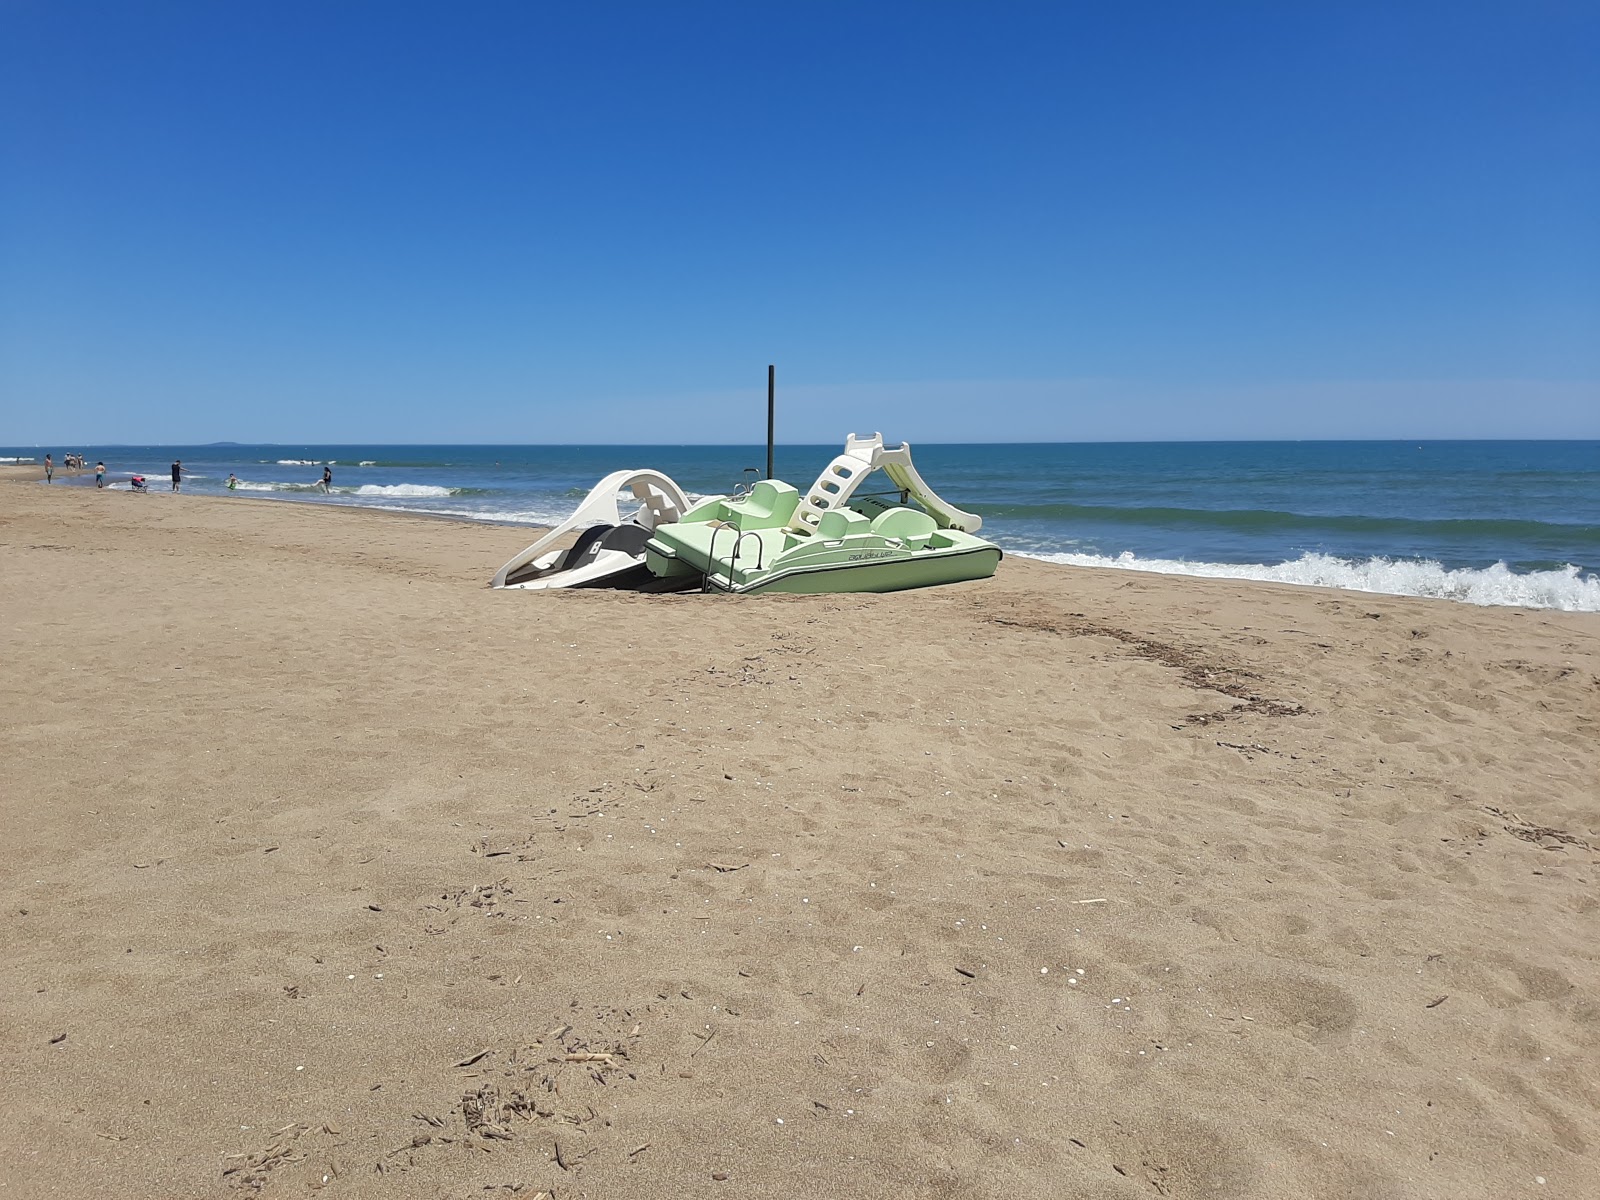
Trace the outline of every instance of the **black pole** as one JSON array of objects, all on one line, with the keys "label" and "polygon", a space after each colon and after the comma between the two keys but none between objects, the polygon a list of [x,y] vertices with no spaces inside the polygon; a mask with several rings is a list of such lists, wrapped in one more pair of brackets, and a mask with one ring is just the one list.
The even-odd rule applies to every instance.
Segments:
[{"label": "black pole", "polygon": [[774,478],[774,417],[775,395],[775,365],[769,364],[768,374],[767,421],[767,451],[766,478],[770,479]]}]

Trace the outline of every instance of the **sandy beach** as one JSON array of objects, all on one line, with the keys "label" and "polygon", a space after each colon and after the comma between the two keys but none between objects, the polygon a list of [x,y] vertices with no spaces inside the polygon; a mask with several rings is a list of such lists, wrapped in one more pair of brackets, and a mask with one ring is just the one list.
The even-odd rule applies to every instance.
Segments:
[{"label": "sandy beach", "polygon": [[17,467],[0,488],[0,651],[5,667],[0,1023],[5,1035],[0,1196],[682,1197],[1579,1197],[1600,1191],[1600,617],[1006,561],[993,581],[888,596],[734,598],[489,591],[483,585],[529,531],[311,505],[37,486]]}]

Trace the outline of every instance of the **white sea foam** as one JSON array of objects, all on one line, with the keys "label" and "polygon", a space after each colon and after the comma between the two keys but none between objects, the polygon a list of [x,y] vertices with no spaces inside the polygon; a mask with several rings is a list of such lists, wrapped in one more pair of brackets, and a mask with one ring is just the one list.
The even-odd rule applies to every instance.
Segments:
[{"label": "white sea foam", "polygon": [[[386,485],[367,484],[356,487],[333,486],[332,494],[368,498],[443,498],[457,494],[457,489],[439,486],[406,484]],[[238,482],[238,490],[256,492],[290,492],[323,494],[320,481],[242,481]]]},{"label": "white sea foam", "polygon": [[366,484],[354,489],[351,494],[368,497],[387,497],[410,498],[445,497],[456,494],[456,489],[434,485],[402,484],[386,485]]},{"label": "white sea foam", "polygon": [[276,465],[310,466],[323,465],[322,460],[312,460],[285,459],[276,461]]},{"label": "white sea foam", "polygon": [[14,463],[18,464],[35,462],[36,458],[28,457],[0,456],[0,463]]},{"label": "white sea foam", "polygon": [[358,465],[364,467],[368,467],[376,465],[376,460],[361,460]]},{"label": "white sea foam", "polygon": [[1358,562],[1310,552],[1295,560],[1278,564],[1235,564],[1142,558],[1126,552],[1116,557],[1069,553],[1023,553],[1025,557],[1071,565],[1118,568],[1168,574],[1264,581],[1335,588],[1373,593],[1447,599],[1484,606],[1517,606],[1575,611],[1600,611],[1600,578],[1580,576],[1578,568],[1570,565],[1561,569],[1523,573],[1513,572],[1503,563],[1480,569],[1467,568],[1449,569],[1434,561],[1415,561],[1372,558]]}]

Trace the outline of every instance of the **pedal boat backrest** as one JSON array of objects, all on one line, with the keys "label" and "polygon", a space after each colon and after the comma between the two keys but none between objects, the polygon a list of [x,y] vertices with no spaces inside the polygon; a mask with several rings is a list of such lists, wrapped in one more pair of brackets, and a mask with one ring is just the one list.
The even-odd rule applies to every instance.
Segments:
[{"label": "pedal boat backrest", "polygon": [[898,540],[909,549],[916,550],[925,548],[938,526],[934,518],[922,511],[896,506],[885,511],[870,522],[871,532],[887,539]]},{"label": "pedal boat backrest", "polygon": [[869,533],[872,529],[872,521],[867,517],[852,510],[844,509],[834,509],[823,513],[816,527],[816,536],[825,541],[837,541],[849,536]]},{"label": "pedal boat backrest", "polygon": [[800,500],[798,489],[781,481],[762,480],[755,483],[748,495],[740,499],[722,502],[722,510],[726,521],[744,531],[786,528]]}]

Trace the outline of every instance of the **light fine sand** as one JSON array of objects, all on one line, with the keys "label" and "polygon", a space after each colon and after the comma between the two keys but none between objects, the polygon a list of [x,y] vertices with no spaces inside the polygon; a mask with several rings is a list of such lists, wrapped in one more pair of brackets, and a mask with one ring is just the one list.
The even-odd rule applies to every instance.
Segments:
[{"label": "light fine sand", "polygon": [[117,493],[17,482],[0,487],[0,656],[6,679],[0,836],[0,1195],[8,1196],[749,1197],[1588,1197],[1600,1191],[1600,617],[1004,562],[995,580],[907,594],[757,599],[490,591],[482,585],[529,532],[269,501]]}]

